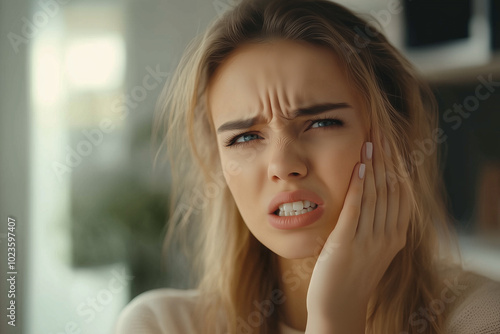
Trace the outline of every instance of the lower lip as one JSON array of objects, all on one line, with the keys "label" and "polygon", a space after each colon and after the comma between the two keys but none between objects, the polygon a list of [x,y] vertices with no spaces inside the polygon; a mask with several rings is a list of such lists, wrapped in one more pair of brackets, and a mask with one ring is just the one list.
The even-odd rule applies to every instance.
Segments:
[{"label": "lower lip", "polygon": [[275,228],[284,230],[301,228],[312,224],[320,218],[323,214],[324,210],[322,206],[318,206],[315,210],[296,216],[280,216],[273,214],[268,214],[269,218],[269,224]]}]

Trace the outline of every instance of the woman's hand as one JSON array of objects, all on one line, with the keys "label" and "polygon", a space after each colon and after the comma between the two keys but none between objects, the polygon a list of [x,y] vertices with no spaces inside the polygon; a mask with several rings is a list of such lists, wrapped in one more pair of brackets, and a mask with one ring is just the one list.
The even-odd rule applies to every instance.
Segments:
[{"label": "woman's hand", "polygon": [[[386,175],[394,175],[391,152],[388,145],[383,145],[380,137],[376,133],[372,135],[372,143],[364,143],[362,150],[362,162],[355,166],[343,207],[336,226],[329,236],[319,256],[312,275],[308,291],[307,300],[308,318],[306,332],[315,334],[328,333],[365,333],[366,314],[368,302],[376,287],[397,253],[404,247],[410,218],[410,207],[406,183],[399,181],[389,184]],[[383,149],[386,153],[384,158]]]}]

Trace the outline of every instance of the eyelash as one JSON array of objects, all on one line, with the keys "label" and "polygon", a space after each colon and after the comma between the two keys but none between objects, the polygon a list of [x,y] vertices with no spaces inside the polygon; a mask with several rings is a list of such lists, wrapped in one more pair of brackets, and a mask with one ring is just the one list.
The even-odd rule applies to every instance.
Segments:
[{"label": "eyelash", "polygon": [[[255,133],[251,132],[247,132],[245,133],[239,134],[229,138],[226,140],[224,146],[227,147],[236,147],[243,146],[249,144],[255,140],[251,140],[243,142],[237,143],[236,141],[240,138],[247,135],[258,135]],[[327,126],[316,127],[313,129],[327,129],[333,126],[337,126],[340,127],[344,125],[343,121],[337,118],[332,118],[327,117],[323,118],[320,118],[312,120],[311,119],[311,124],[309,128],[310,129],[312,125],[316,123],[329,121],[333,123],[335,123],[334,124]]]}]

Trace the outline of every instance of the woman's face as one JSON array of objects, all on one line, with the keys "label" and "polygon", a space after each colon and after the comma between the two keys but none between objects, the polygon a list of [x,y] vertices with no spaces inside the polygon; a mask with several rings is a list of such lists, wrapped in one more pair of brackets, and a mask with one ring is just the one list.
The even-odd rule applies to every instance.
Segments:
[{"label": "woman's face", "polygon": [[[261,243],[280,256],[287,258],[302,258],[315,255],[335,226],[343,205],[353,168],[360,159],[361,146],[368,138],[369,128],[360,101],[340,65],[334,52],[326,48],[301,42],[279,40],[260,44],[246,44],[238,48],[217,70],[209,85],[208,102],[217,139],[218,148],[225,179],[241,214],[250,231]],[[300,207],[309,205],[310,209]]]}]

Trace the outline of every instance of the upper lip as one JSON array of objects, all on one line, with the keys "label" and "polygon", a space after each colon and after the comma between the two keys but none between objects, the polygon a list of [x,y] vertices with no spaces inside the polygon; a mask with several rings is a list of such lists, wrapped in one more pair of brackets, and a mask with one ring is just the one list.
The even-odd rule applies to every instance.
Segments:
[{"label": "upper lip", "polygon": [[284,203],[288,203],[307,200],[315,203],[322,206],[323,202],[322,199],[315,193],[313,191],[302,189],[304,190],[298,190],[278,193],[271,201],[268,207],[268,213],[271,214],[278,210],[279,206]]}]

